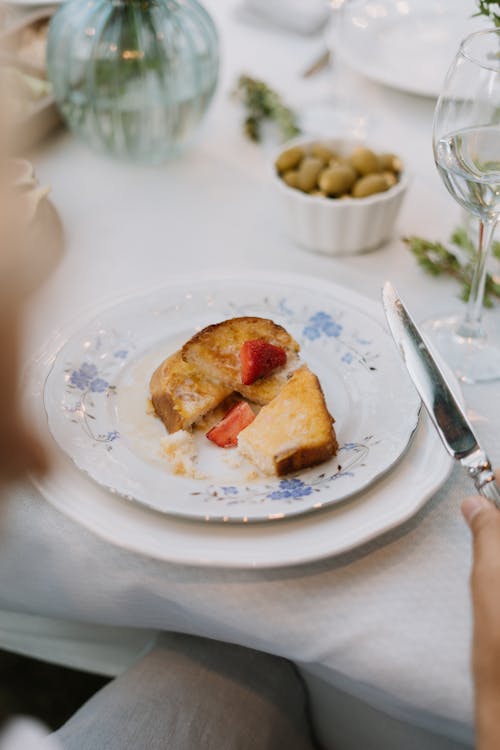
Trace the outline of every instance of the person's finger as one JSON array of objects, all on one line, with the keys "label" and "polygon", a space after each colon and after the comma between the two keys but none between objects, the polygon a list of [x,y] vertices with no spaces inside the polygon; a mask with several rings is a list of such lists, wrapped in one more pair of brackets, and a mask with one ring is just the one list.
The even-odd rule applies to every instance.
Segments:
[{"label": "person's finger", "polygon": [[[474,530],[472,527],[474,517],[482,511],[489,511],[490,509],[497,510],[493,504],[483,496],[477,495],[466,497],[461,505],[462,513],[467,523],[473,532],[474,534]],[[500,488],[500,469],[495,472],[496,482]]]},{"label": "person's finger", "polygon": [[473,538],[474,572],[484,569],[497,573],[500,568],[500,513],[496,506],[484,497],[478,495],[466,498],[463,502],[461,508],[465,519],[471,530]]},{"label": "person's finger", "polygon": [[489,500],[482,496],[478,495],[465,497],[461,505],[461,510],[465,520],[473,533],[475,528],[474,519],[481,513],[489,512],[491,510],[497,510]]}]

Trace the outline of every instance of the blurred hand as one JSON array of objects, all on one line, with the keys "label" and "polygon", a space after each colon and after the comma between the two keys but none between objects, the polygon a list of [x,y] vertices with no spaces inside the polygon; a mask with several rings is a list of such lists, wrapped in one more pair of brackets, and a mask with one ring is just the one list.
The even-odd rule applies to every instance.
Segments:
[{"label": "blurred hand", "polygon": [[24,210],[20,197],[11,189],[5,176],[5,164],[0,164],[0,485],[7,480],[17,478],[29,470],[40,472],[47,468],[43,449],[21,417],[19,404],[20,388],[19,356],[22,312],[27,292],[34,288],[30,263],[23,251],[27,237]]},{"label": "blurred hand", "polygon": [[[474,629],[472,658],[475,687],[476,729],[476,750],[498,750],[500,746],[500,512],[492,503],[480,496],[466,498],[462,504],[462,512],[471,530],[473,538],[473,564],[471,578],[471,588],[474,617]],[[500,472],[497,472],[497,483],[500,483]]]},{"label": "blurred hand", "polygon": [[19,318],[20,311],[17,307],[1,305],[0,310],[0,466],[0,485],[3,481],[17,478],[27,471],[43,472],[46,468],[46,462],[44,452],[37,440],[25,425],[20,415],[18,402],[19,394],[19,359],[18,355],[20,323]]},{"label": "blurred hand", "polygon": [[63,242],[62,227],[54,210],[46,199],[48,188],[39,186],[30,163],[11,156],[19,153],[17,103],[19,98],[14,88],[15,82],[0,74],[0,489],[4,481],[18,477],[28,470],[41,472],[47,467],[42,446],[32,432],[29,415],[23,421],[20,411],[20,338],[24,301],[29,293],[33,292],[50,272],[61,255]]}]

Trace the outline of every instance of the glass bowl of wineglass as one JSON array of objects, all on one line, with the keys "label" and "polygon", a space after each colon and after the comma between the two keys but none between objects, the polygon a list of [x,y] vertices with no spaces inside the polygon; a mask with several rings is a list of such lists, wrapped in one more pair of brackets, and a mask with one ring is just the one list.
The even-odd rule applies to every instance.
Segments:
[{"label": "glass bowl of wineglass", "polygon": [[479,220],[480,229],[473,277],[465,315],[457,315],[444,319],[427,321],[424,328],[436,346],[462,382],[475,383],[500,378],[500,338],[496,330],[486,332],[482,315],[487,263],[495,230],[500,217],[500,28],[473,33],[464,39],[449,70],[435,110],[433,130],[433,146],[436,165],[446,187],[455,200],[470,214]]}]

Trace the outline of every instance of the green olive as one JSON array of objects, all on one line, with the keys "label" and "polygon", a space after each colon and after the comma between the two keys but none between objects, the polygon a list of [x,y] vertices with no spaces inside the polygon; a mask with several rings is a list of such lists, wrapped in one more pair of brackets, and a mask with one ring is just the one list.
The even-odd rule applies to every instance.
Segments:
[{"label": "green olive", "polygon": [[306,156],[302,161],[299,167],[297,182],[299,189],[305,192],[309,192],[316,188],[319,174],[323,167],[323,163],[318,157]]},{"label": "green olive", "polygon": [[349,158],[339,155],[337,155],[331,159],[329,163],[330,168],[331,167],[335,167],[341,165],[346,166],[346,165],[352,168],[350,162]]},{"label": "green olive", "polygon": [[345,165],[330,166],[322,172],[319,178],[319,188],[328,195],[335,196],[340,196],[350,191],[356,179],[356,174],[352,167]]},{"label": "green olive", "polygon": [[382,174],[369,174],[357,180],[352,190],[353,197],[358,198],[366,197],[381,192],[386,191],[389,187],[388,182]]},{"label": "green olive", "polygon": [[352,153],[350,157],[350,165],[362,176],[380,172],[380,166],[378,156],[372,151],[364,147],[357,147]]},{"label": "green olive", "polygon": [[311,148],[311,155],[318,158],[322,160],[325,165],[329,163],[333,159],[337,158],[336,152],[331,149],[323,144],[319,143],[315,143]]},{"label": "green olive", "polygon": [[282,179],[289,187],[294,188],[298,188],[298,174],[299,174],[297,170],[290,170],[282,174]]},{"label": "green olive", "polygon": [[397,182],[397,177],[393,171],[385,171],[381,173],[388,185],[388,187],[390,187],[394,186]]},{"label": "green olive", "polygon": [[281,173],[294,169],[298,166],[304,156],[303,150],[299,147],[293,147],[281,153],[276,160],[275,165],[278,172]]},{"label": "green olive", "polygon": [[391,153],[385,153],[380,155],[379,156],[379,162],[381,170],[385,172],[390,171],[397,174],[401,172],[403,168],[403,165],[400,159],[395,154]]}]

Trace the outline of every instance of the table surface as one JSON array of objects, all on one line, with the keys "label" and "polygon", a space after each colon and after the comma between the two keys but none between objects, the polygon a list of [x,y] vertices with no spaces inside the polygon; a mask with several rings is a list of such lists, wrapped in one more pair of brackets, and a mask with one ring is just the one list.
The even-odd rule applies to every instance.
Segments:
[{"label": "table surface", "polygon": [[[27,356],[41,346],[62,324],[88,306],[125,291],[143,289],[182,272],[254,269],[305,273],[342,284],[377,299],[382,283],[389,275],[419,319],[459,308],[454,284],[425,276],[398,238],[403,234],[420,233],[445,240],[459,220],[459,209],[443,188],[432,161],[431,134],[433,102],[384,88],[344,69],[338,60],[332,69],[305,81],[299,74],[321,50],[322,40],[253,28],[236,21],[233,2],[206,2],[220,27],[223,63],[217,96],[197,143],[180,159],[156,168],[133,167],[100,158],[63,131],[34,154],[39,179],[54,186],[52,195],[67,229],[67,252],[57,271],[32,302],[27,321]],[[28,484],[14,488],[7,497],[0,554],[0,608],[99,624],[188,631],[240,643],[291,657],[327,679],[339,673],[369,690],[376,689],[400,708],[468,727],[472,719],[472,690],[469,668],[471,617],[468,590],[471,539],[459,513],[459,501],[471,489],[458,470],[415,518],[403,527],[347,555],[301,567],[269,571],[220,571],[165,564],[111,547],[58,513]],[[270,142],[256,147],[241,136],[241,110],[228,96],[240,71],[264,78],[306,115],[309,126],[327,134],[336,96],[348,97],[353,112],[364,112],[370,139],[402,155],[413,178],[393,241],[373,254],[335,259],[309,254],[294,246],[285,236],[275,214],[269,171]],[[500,446],[495,439],[495,424],[500,412],[497,383],[464,389],[468,411],[493,459],[500,462]],[[498,311],[490,319],[498,324]]]}]

